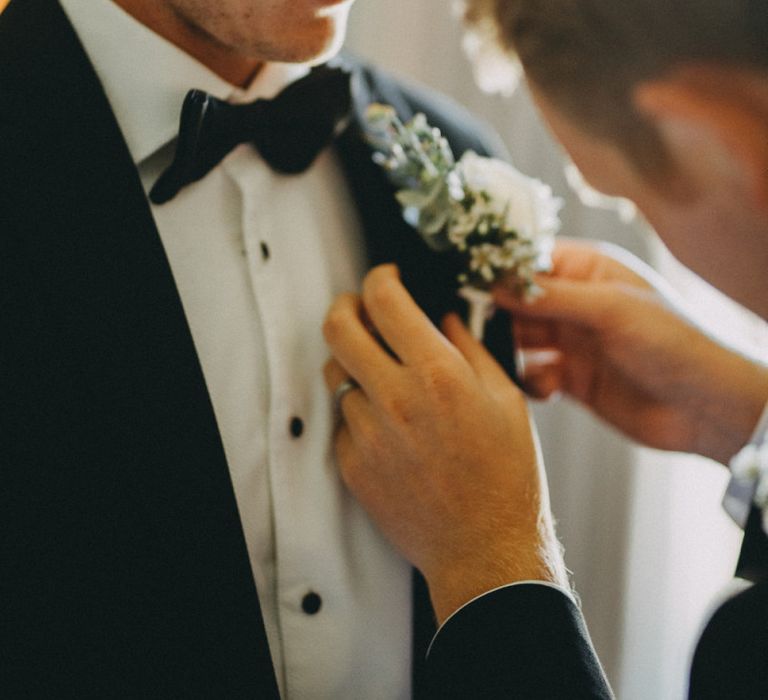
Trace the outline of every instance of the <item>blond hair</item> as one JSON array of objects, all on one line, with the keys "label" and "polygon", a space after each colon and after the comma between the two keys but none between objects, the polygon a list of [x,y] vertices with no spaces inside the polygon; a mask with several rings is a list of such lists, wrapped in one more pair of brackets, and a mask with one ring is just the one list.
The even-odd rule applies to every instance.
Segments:
[{"label": "blond hair", "polygon": [[657,169],[666,159],[660,140],[654,130],[632,106],[631,89],[639,83],[657,78],[685,63],[728,63],[768,72],[768,0],[468,0],[466,15],[470,23],[494,23],[499,44],[519,57],[528,76],[557,108],[595,135],[613,140],[628,152],[641,170]]}]

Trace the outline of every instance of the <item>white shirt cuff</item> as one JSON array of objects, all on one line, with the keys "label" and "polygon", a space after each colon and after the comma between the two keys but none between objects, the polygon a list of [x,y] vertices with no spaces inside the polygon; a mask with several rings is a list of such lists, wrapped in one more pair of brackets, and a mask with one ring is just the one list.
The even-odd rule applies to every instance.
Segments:
[{"label": "white shirt cuff", "polygon": [[738,475],[738,471],[734,469],[735,461],[743,458],[744,453],[752,446],[757,447],[765,443],[768,426],[768,404],[767,402],[746,447],[731,459],[729,465],[731,477],[722,501],[722,506],[728,515],[743,529],[745,528],[749,517],[757,489],[758,479]]}]

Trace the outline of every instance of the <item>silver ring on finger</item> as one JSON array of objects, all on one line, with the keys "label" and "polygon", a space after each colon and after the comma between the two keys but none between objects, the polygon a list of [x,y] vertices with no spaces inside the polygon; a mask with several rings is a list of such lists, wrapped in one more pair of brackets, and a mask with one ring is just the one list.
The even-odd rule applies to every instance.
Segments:
[{"label": "silver ring on finger", "polygon": [[340,415],[341,411],[341,402],[346,394],[356,389],[361,388],[357,381],[352,378],[350,378],[341,382],[336,389],[333,396],[334,410],[337,415]]}]

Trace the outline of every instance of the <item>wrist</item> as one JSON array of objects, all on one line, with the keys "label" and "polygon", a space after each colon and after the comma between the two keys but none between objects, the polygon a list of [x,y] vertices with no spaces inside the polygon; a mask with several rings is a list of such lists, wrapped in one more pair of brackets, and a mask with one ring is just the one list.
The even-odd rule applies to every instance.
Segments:
[{"label": "wrist", "polygon": [[559,542],[552,535],[536,536],[522,544],[518,541],[510,544],[497,543],[492,549],[486,546],[478,548],[477,556],[450,562],[446,565],[423,572],[429,585],[431,599],[439,624],[443,623],[451,614],[477,597],[500,587],[522,581],[543,581],[571,590]]},{"label": "wrist", "polygon": [[708,379],[715,394],[701,403],[700,412],[702,416],[701,427],[697,442],[696,452],[727,465],[730,459],[748,443],[768,400],[768,368],[730,351],[726,351],[729,356],[722,366],[722,371],[716,374],[709,374]]}]

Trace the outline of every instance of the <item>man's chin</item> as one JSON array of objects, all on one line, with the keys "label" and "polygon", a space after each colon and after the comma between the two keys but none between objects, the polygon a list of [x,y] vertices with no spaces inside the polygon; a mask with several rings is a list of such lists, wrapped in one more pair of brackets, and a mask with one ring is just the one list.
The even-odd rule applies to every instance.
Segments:
[{"label": "man's chin", "polygon": [[321,64],[333,58],[342,48],[346,34],[346,15],[342,18],[331,17],[320,20],[300,37],[292,37],[284,41],[275,41],[274,45],[268,46],[261,45],[240,49],[243,53],[267,62]]},{"label": "man's chin", "polygon": [[322,50],[318,52],[312,57],[307,58],[304,62],[306,62],[312,65],[318,65],[326,62],[336,56],[341,50],[343,46],[346,34],[346,32],[342,32],[333,37],[332,41],[328,42]]}]

